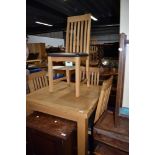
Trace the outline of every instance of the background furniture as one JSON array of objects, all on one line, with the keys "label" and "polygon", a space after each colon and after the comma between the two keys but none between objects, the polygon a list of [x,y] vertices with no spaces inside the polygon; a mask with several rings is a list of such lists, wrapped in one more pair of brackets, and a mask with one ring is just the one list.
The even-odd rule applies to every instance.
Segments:
[{"label": "background furniture", "polygon": [[61,53],[52,53],[48,54],[48,63],[49,83],[49,91],[52,92],[53,92],[53,61],[59,62],[60,61],[71,61],[75,63],[75,70],[76,76],[75,80],[76,84],[75,89],[76,87],[76,97],[79,97],[80,95],[80,73],[79,75],[80,69],[80,65],[81,61],[86,61],[87,82],[87,86],[89,86],[89,78],[88,74],[89,70],[89,56],[90,39],[91,19],[91,14],[86,14],[84,15],[68,17],[67,20],[66,42],[66,50],[65,48],[66,53],[65,54]]},{"label": "background furniture", "polygon": [[92,46],[97,44],[97,40],[90,40],[90,65],[97,64],[97,53],[98,49],[97,46]]},{"label": "background furniture", "polygon": [[41,60],[45,58],[47,55],[46,54],[45,43],[29,43],[27,44],[29,51],[29,55],[28,60],[41,59]]},{"label": "background furniture", "polygon": [[31,94],[34,90],[35,91],[44,87],[48,86],[48,81],[47,72],[43,71],[41,71],[39,72],[30,74],[29,76],[28,74],[28,84]]},{"label": "background furniture", "polygon": [[128,43],[126,34],[122,33],[120,35],[119,55],[119,60],[118,73],[117,88],[116,100],[115,115],[115,125],[116,127],[119,126],[119,117],[120,117],[119,115],[120,107],[122,107],[123,96],[124,80],[125,65],[126,51],[126,44]]},{"label": "background furniture", "polygon": [[[128,155],[129,153],[129,122],[128,118],[123,117],[119,117],[119,119],[120,125],[117,127],[115,127],[114,120],[114,116],[113,112],[107,111],[100,117],[100,118],[97,122],[94,127],[93,134],[95,142],[95,151],[97,154],[104,155]],[[102,154],[101,152],[102,149]]]},{"label": "background furniture", "polygon": [[26,137],[27,143],[27,148],[26,154],[29,155],[77,155],[77,126],[75,122],[71,121],[61,118],[42,113],[38,112],[34,112],[34,113],[28,116],[26,120],[26,127],[27,127],[26,131],[27,139]]},{"label": "background furniture", "polygon": [[36,59],[32,60],[28,60],[25,62],[30,63],[36,63],[34,62],[38,63],[37,62],[41,63],[41,59]]},{"label": "background furniture", "polygon": [[26,63],[26,67],[30,72],[31,73],[37,72],[47,68],[47,55],[45,47],[45,43],[28,43],[27,45],[29,52],[29,53]]},{"label": "background furniture", "polygon": [[[29,51],[29,55],[26,62],[27,66],[27,70],[28,69],[33,72],[36,72],[38,68],[39,69],[43,68],[46,69],[47,67],[47,55],[45,47],[45,43],[29,43],[27,44]],[[34,65],[36,69],[36,71],[31,67],[29,66]]]},{"label": "background furniture", "polygon": [[102,144],[98,142],[98,144],[95,149],[93,153],[93,155],[128,155],[130,154],[119,149],[117,149],[108,145],[102,143]]},{"label": "background furniture", "polygon": [[[99,68],[95,67],[89,67],[89,71],[90,85],[99,85]],[[86,78],[86,67],[82,66],[80,68],[80,80],[81,82],[85,82]]]},{"label": "background furniture", "polygon": [[122,104],[123,90],[124,77],[125,57],[125,47],[127,42],[125,34],[120,34],[119,62],[118,73],[117,89],[116,100],[116,105],[114,111],[114,113],[112,112],[107,111],[103,113],[99,120],[96,123],[94,127],[93,134],[94,132],[94,138],[97,145],[95,149],[96,154],[105,155],[117,155],[115,154],[122,155],[128,155],[129,153],[129,122],[128,118],[120,115],[120,108]]}]

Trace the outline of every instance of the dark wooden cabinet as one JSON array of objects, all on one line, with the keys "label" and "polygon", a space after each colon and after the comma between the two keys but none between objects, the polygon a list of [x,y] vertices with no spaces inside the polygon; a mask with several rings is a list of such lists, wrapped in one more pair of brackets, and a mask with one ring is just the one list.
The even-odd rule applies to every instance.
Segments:
[{"label": "dark wooden cabinet", "polygon": [[[27,44],[29,51],[29,59],[28,57],[29,60],[36,59],[41,59],[41,60],[47,56],[45,47],[45,43],[29,43]],[[30,55],[32,54],[36,54],[36,57],[33,58],[34,55]]]},{"label": "dark wooden cabinet", "polygon": [[27,117],[27,155],[76,155],[77,153],[77,140],[76,127],[76,123],[71,121],[67,120],[57,117],[41,113],[36,112]]}]

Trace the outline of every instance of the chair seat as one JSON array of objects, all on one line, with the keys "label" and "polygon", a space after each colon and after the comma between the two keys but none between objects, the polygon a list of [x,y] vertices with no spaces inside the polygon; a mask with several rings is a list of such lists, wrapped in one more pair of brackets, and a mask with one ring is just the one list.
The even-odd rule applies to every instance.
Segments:
[{"label": "chair seat", "polygon": [[69,53],[65,52],[63,53],[48,53],[48,56],[55,57],[85,57],[89,55],[88,53],[81,53],[83,52],[77,53]]}]

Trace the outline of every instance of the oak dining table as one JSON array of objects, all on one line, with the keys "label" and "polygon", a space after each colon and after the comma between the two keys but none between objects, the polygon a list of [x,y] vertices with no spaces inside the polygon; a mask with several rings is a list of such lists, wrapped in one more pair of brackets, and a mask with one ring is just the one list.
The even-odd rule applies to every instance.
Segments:
[{"label": "oak dining table", "polygon": [[27,105],[27,109],[33,111],[37,111],[49,114],[60,117],[77,122],[77,139],[78,151],[78,155],[87,155],[88,153],[88,120],[90,116],[95,109],[96,108],[100,92],[100,87],[98,86],[93,86],[87,87],[87,85],[85,84],[81,84],[80,86],[80,90],[81,94],[78,98],[76,97],[75,96],[75,83],[70,83],[69,87],[66,82],[60,81],[62,82],[57,83],[54,88],[55,88],[53,92],[49,92],[49,87],[45,87],[29,94],[26,97]]}]

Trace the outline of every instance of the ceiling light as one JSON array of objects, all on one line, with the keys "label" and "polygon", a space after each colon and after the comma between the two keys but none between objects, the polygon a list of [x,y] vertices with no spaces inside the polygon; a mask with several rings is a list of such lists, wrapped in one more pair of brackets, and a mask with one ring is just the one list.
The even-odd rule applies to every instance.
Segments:
[{"label": "ceiling light", "polygon": [[119,26],[121,24],[112,24],[110,25],[106,25],[104,26],[110,27],[115,26]]},{"label": "ceiling light", "polygon": [[45,23],[37,21],[35,23],[47,26],[54,26],[52,25]]},{"label": "ceiling light", "polygon": [[91,16],[91,19],[95,21],[99,20],[93,16]]}]

